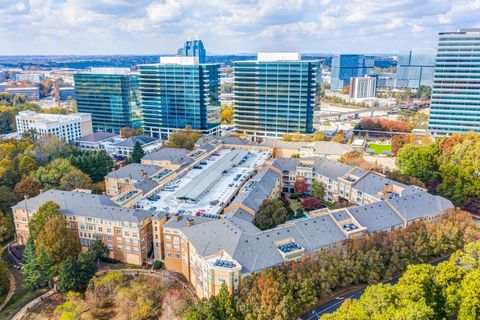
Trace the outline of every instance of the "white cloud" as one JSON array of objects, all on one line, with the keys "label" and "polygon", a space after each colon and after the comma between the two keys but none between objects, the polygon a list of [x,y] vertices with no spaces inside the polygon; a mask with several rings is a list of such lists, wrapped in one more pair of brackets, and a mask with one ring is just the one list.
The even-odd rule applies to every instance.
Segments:
[{"label": "white cloud", "polygon": [[462,27],[480,27],[480,0],[389,0],[345,0],[341,2],[329,0],[31,0],[0,0],[0,42],[9,44],[3,50],[5,54],[66,53],[174,53],[186,37],[201,37],[209,51],[219,53],[293,49],[306,52],[391,52],[417,46],[434,46],[438,32],[452,30]]}]

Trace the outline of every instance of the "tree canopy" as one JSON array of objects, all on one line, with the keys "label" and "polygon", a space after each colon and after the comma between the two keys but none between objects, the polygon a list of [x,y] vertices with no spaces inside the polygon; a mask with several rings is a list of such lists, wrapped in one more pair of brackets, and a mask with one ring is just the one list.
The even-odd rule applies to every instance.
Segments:
[{"label": "tree canopy", "polygon": [[288,212],[281,200],[277,199],[265,199],[262,203],[258,211],[255,215],[253,222],[256,226],[262,230],[270,229],[274,227],[287,221],[289,217]]},{"label": "tree canopy", "polygon": [[166,147],[177,148],[182,148],[190,150],[194,148],[195,143],[202,137],[202,134],[197,131],[195,131],[190,128],[185,128],[187,129],[177,131],[171,134],[169,140],[165,144]]}]

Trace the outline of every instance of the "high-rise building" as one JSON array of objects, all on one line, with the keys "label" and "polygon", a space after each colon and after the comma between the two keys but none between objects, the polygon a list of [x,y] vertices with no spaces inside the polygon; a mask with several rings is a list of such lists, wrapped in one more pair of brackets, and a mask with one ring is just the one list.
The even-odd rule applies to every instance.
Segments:
[{"label": "high-rise building", "polygon": [[352,98],[374,98],[376,95],[376,91],[377,77],[373,76],[367,76],[365,77],[355,77],[350,79],[349,92],[349,96]]},{"label": "high-rise building", "polygon": [[234,118],[236,131],[242,134],[248,135],[255,139],[272,138],[280,138],[286,133],[298,132],[308,134],[313,133],[313,118],[316,90],[320,84],[321,76],[319,61],[302,61],[299,53],[258,53],[257,60],[243,61],[237,61],[234,65],[234,97],[235,109]]},{"label": "high-rise building", "polygon": [[480,132],[480,28],[475,29],[460,29],[456,32],[443,32],[439,34],[439,38],[433,83],[429,124],[429,130],[435,135],[448,135],[452,133],[463,133],[471,131]]},{"label": "high-rise building", "polygon": [[142,108],[144,119],[144,132],[149,136],[167,139],[172,132],[189,127],[207,134],[218,134],[220,127],[220,102],[219,97],[220,91],[219,64],[200,64],[198,57],[161,57],[158,64],[139,65],[140,75],[140,85]]},{"label": "high-rise building", "polygon": [[421,86],[432,86],[433,80],[433,75],[435,63],[435,51],[432,49],[416,49],[414,50],[404,51],[399,53],[396,75],[396,80],[402,80],[399,84],[401,83],[410,88],[417,89]]},{"label": "high-rise building", "polygon": [[203,44],[202,40],[188,40],[190,41],[185,41],[184,46],[178,50],[178,56],[198,57],[199,63],[205,63],[206,61],[206,51]]},{"label": "high-rise building", "polygon": [[119,133],[122,128],[126,127],[133,128],[139,128],[142,124],[142,119],[138,88],[138,75],[130,72],[130,70],[125,68],[92,68],[89,72],[85,72],[74,74],[75,92],[77,103],[77,111],[92,114],[93,130],[95,131]]},{"label": "high-rise building", "polygon": [[72,141],[84,136],[92,134],[92,122],[90,114],[80,113],[75,113],[67,115],[51,114],[36,113],[33,111],[21,111],[16,117],[16,124],[18,133],[21,134],[33,130],[40,135],[54,135],[59,137],[68,142]]},{"label": "high-rise building", "polygon": [[331,82],[330,86],[332,90],[342,90],[345,86],[349,85],[350,78],[355,77],[362,77],[372,72],[374,67],[374,58],[362,55],[344,54],[335,56],[332,60],[331,77]]}]

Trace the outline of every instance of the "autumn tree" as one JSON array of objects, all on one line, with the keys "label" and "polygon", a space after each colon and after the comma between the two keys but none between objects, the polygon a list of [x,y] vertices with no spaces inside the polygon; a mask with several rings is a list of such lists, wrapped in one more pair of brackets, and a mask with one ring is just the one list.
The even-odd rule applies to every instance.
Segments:
[{"label": "autumn tree", "polygon": [[25,198],[31,198],[36,196],[41,193],[40,192],[42,188],[41,184],[32,178],[31,177],[27,177],[16,184],[13,190],[13,192],[17,198],[17,199],[21,200]]},{"label": "autumn tree", "polygon": [[37,236],[42,229],[45,225],[47,221],[54,217],[60,217],[61,213],[60,206],[53,201],[48,201],[43,203],[33,215],[29,223],[29,234],[31,239],[36,240]]},{"label": "autumn tree", "polygon": [[38,249],[43,249],[53,260],[55,265],[58,266],[69,258],[74,258],[80,253],[80,243],[79,238],[76,232],[66,226],[66,219],[62,216],[57,216],[49,219],[45,224],[38,234],[35,243]]},{"label": "autumn tree", "polygon": [[195,143],[202,137],[202,134],[187,127],[186,129],[173,132],[170,136],[169,140],[165,144],[166,147],[178,148],[182,148],[190,150],[194,148]]},{"label": "autumn tree", "polygon": [[343,130],[339,130],[332,138],[333,143],[334,142],[341,143],[345,142],[345,134]]},{"label": "autumn tree", "polygon": [[6,212],[1,212],[0,210],[0,245],[6,244],[9,240],[13,239],[14,231],[14,227],[12,215]]},{"label": "autumn tree", "polygon": [[222,105],[221,108],[221,122],[227,124],[231,124],[233,121],[233,116],[234,112],[232,107],[230,106]]}]

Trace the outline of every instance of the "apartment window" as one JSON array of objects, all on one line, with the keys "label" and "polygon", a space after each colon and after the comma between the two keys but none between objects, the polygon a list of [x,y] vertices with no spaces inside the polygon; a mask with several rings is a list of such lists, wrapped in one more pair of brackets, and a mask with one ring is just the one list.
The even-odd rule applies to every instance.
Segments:
[{"label": "apartment window", "polygon": [[172,247],[172,245],[168,243],[167,242],[166,247],[167,249],[171,249]]},{"label": "apartment window", "polygon": [[132,232],[132,236],[134,237],[138,237],[138,236],[137,232]]},{"label": "apartment window", "polygon": [[112,236],[108,235],[107,238],[108,241],[112,241]]},{"label": "apartment window", "polygon": [[175,245],[174,248],[175,251],[179,251],[180,250],[180,246],[179,245]]},{"label": "apartment window", "polygon": [[122,251],[123,248],[122,245],[117,245],[117,249],[118,251]]},{"label": "apartment window", "polygon": [[98,227],[98,231],[101,232],[103,232],[103,228],[102,227]]},{"label": "apartment window", "polygon": [[129,253],[131,252],[130,247],[126,247],[125,250],[128,254]]},{"label": "apartment window", "polygon": [[126,237],[129,237],[130,236],[130,232],[129,231],[125,231],[124,233]]},{"label": "apartment window", "polygon": [[170,235],[166,235],[165,238],[165,239],[169,241],[170,239],[171,241],[171,236]]},{"label": "apartment window", "polygon": [[117,229],[116,232],[117,235],[121,235],[122,233],[120,229]]},{"label": "apartment window", "polygon": [[85,229],[85,226],[84,225],[80,225],[80,229],[83,230]]},{"label": "apartment window", "polygon": [[175,254],[175,258],[178,259],[180,259],[180,255],[179,254]]},{"label": "apartment window", "polygon": [[171,257],[172,255],[171,251],[170,253],[169,251],[167,254],[167,257]]},{"label": "apartment window", "polygon": [[88,228],[88,230],[94,230],[93,226],[89,225]]},{"label": "apartment window", "polygon": [[221,274],[218,278],[218,279],[220,282],[224,282],[225,280],[224,276],[222,275]]},{"label": "apartment window", "polygon": [[118,237],[115,239],[119,242],[122,242],[122,237]]},{"label": "apartment window", "polygon": [[134,247],[133,250],[134,253],[138,254],[138,252],[139,252],[137,247]]},{"label": "apartment window", "polygon": [[179,238],[178,237],[174,237],[174,240],[173,238],[174,243],[179,243]]},{"label": "apartment window", "polygon": [[107,228],[107,233],[111,233],[111,228]]},{"label": "apartment window", "polygon": [[113,250],[113,245],[112,244],[108,244],[108,248],[109,250]]}]

